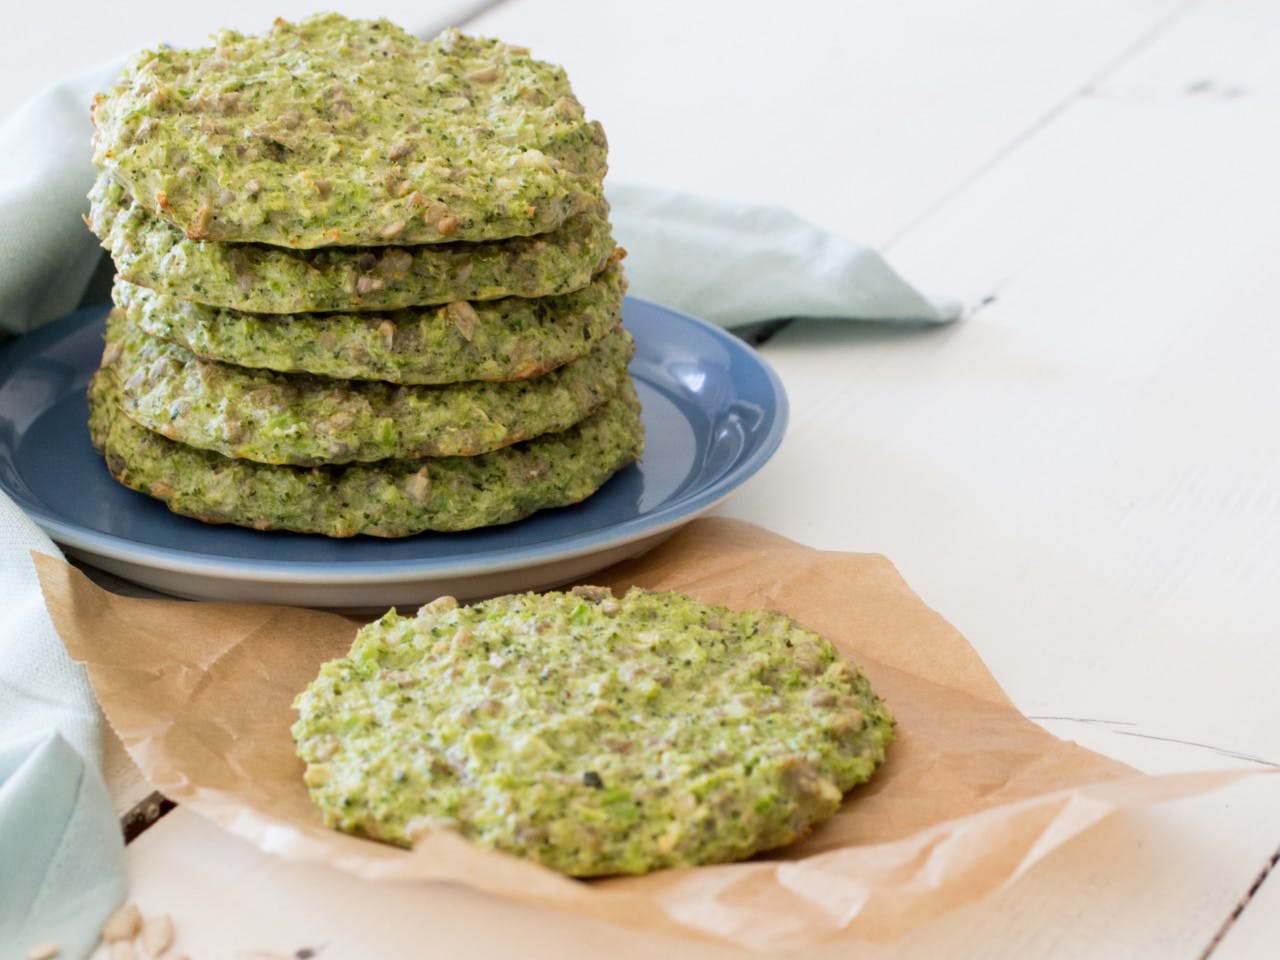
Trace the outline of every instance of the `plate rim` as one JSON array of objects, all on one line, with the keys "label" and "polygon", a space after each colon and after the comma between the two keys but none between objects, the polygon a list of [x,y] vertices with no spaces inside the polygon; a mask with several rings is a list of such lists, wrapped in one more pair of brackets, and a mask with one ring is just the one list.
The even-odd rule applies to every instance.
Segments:
[{"label": "plate rim", "polygon": [[[786,391],[776,371],[760,353],[728,330],[679,310],[648,299],[627,295],[625,299],[688,322],[751,361],[763,373],[773,400],[773,423],[750,453],[723,475],[650,513],[576,535],[558,543],[544,541],[465,558],[425,558],[389,560],[327,561],[270,560],[212,556],[146,543],[88,529],[57,516],[1,485],[3,491],[55,541],[69,549],[126,563],[223,581],[242,580],[247,576],[264,583],[322,585],[400,584],[446,578],[462,578],[507,572],[573,559],[664,534],[717,507],[772,459],[785,435],[790,413]],[[80,308],[88,311],[106,304]]]}]

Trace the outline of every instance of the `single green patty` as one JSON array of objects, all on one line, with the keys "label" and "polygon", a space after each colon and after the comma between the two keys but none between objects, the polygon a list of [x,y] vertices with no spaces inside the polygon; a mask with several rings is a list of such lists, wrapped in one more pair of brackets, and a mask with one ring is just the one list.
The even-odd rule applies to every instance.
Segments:
[{"label": "single green patty", "polygon": [[187,239],[181,231],[149,214],[117,180],[100,175],[89,195],[90,212],[86,222],[113,258],[118,275],[129,281],[194,302],[258,313],[287,314],[317,311],[388,310],[466,300],[553,296],[581,289],[612,260],[621,258],[609,230],[607,203],[602,201],[552,232],[538,236],[499,241],[375,248],[334,247],[316,250],[296,250],[259,244],[232,244]]},{"label": "single green patty", "polygon": [[97,372],[89,387],[90,435],[113,476],[125,486],[164,501],[171,511],[208,522],[345,537],[361,534],[396,538],[428,530],[455,531],[514,522],[542,509],[578,503],[594,492],[616,472],[641,455],[644,434],[634,389],[628,380],[614,399],[575,427],[479,456],[413,460],[393,460],[336,467],[306,468],[257,464],[175,443],[134,423],[120,409],[115,378],[109,368]]},{"label": "single green patty", "polygon": [[599,123],[587,122],[561,68],[532,59],[525,49],[448,30],[432,41],[419,40],[386,20],[366,21],[326,13],[294,24],[279,20],[260,37],[222,30],[206,48],[146,50],[134,56],[113,88],[94,102],[95,162],[128,185],[135,199],[194,239],[265,243],[297,248],[349,245],[417,244],[527,236],[552,230],[599,200],[608,147]]},{"label": "single green patty", "polygon": [[315,465],[446,456],[474,456],[543,434],[567,429],[609,401],[627,377],[627,365],[635,349],[629,336],[621,326],[588,355],[535,379],[497,383],[473,382],[436,386],[406,386],[373,381],[350,381],[249,369],[195,358],[182,347],[147,336],[117,309],[109,316],[103,366],[111,366],[118,382],[121,407],[134,421],[174,441],[233,457],[271,464]]},{"label": "single green patty", "polygon": [[380,313],[309,313],[289,315],[256,314],[205,306],[118,279],[112,295],[129,319],[151,336],[170,341],[205,359],[283,372],[302,372],[342,379],[371,379],[410,384],[435,384],[474,380],[499,381],[534,378],[586,354],[620,322],[625,281],[619,265],[611,265],[582,290],[556,297],[524,298],[517,297]]},{"label": "single green patty", "polygon": [[840,657],[829,642],[780,613],[710,607],[678,594],[632,590],[619,600],[600,587],[561,593],[511,595],[463,607],[446,596],[406,618],[393,611],[359,631],[348,657],[329,662],[293,704],[300,714],[292,729],[312,800],[331,827],[409,847],[420,830],[431,825],[451,826],[470,839],[577,876],[621,874],[734,860],[791,842],[839,809],[845,791],[872,777],[893,734],[893,719],[860,670]]}]

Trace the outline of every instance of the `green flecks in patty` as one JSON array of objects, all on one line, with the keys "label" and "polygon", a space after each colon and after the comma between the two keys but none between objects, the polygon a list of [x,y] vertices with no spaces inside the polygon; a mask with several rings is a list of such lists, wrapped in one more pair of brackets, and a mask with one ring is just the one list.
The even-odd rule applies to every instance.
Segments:
[{"label": "green flecks in patty", "polygon": [[397,538],[428,530],[453,531],[513,522],[542,509],[577,503],[596,491],[612,474],[640,456],[644,441],[638,401],[630,381],[601,409],[572,428],[478,456],[384,461],[370,464],[309,468],[258,464],[175,443],[134,423],[120,408],[114,375],[109,368],[98,371],[89,388],[90,435],[114,477],[124,485],[164,501],[172,511],[204,521],[345,537],[360,534]]},{"label": "green flecks in patty", "polygon": [[313,465],[444,456],[474,456],[545,433],[564,430],[592,413],[618,392],[634,349],[630,336],[620,327],[586,356],[535,379],[497,383],[473,382],[435,386],[405,386],[373,381],[346,381],[301,374],[282,374],[196,359],[182,347],[146,336],[117,309],[109,317],[103,366],[111,367],[118,383],[121,406],[134,421],[174,441],[229,456],[273,464]]},{"label": "green flecks in patty", "polygon": [[348,379],[370,379],[409,384],[450,383],[469,380],[504,381],[539,376],[587,353],[620,322],[625,281],[619,265],[612,265],[581,290],[555,297],[527,298],[513,297],[383,313],[306,313],[287,316],[256,314],[205,306],[118,280],[112,296],[128,317],[149,335],[174,342],[203,358],[248,367]]},{"label": "green flecks in patty", "polygon": [[512,595],[462,607],[445,597],[404,618],[393,611],[360,631],[347,657],[329,662],[294,704],[300,715],[293,728],[311,796],[330,826],[406,846],[424,826],[446,825],[477,842],[583,877],[736,860],[792,841],[835,812],[848,789],[868,779],[882,762],[894,729],[891,714],[858,669],[841,658],[829,642],[776,611],[731,611],[674,594],[633,590],[620,600],[600,588],[578,588],[568,593]]},{"label": "green flecks in patty", "polygon": [[603,200],[549,234],[501,241],[365,249],[348,247],[296,250],[257,244],[231,244],[187,239],[181,231],[147,213],[112,177],[100,176],[90,194],[90,214],[85,220],[110,252],[119,275],[126,280],[191,301],[243,311],[283,314],[319,311],[386,310],[464,300],[491,300],[510,296],[541,297],[581,290],[612,259],[620,257],[610,233],[607,204]]},{"label": "green flecks in patty", "polygon": [[117,176],[146,207],[195,239],[266,243],[294,248],[451,242],[526,236],[549,231],[599,200],[607,147],[600,125],[586,120],[561,68],[532,59],[526,49],[447,31],[431,42],[417,39],[387,21],[360,21],[329,13],[294,24],[280,20],[263,36],[220,31],[209,48],[144,50],[133,58],[114,87],[94,102],[95,163]]}]

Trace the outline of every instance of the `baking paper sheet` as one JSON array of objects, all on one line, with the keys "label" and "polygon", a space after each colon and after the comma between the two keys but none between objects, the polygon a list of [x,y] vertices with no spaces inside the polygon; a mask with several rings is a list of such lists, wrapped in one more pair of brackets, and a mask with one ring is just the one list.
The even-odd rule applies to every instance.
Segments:
[{"label": "baking paper sheet", "polygon": [[295,608],[130,599],[104,592],[68,564],[38,555],[37,563],[50,612],[70,653],[87,664],[95,693],[130,754],[158,790],[271,853],[294,860],[329,863],[367,881],[390,879],[452,880],[495,895],[670,936],[715,940],[762,950],[802,946],[840,938],[886,940],[1012,882],[1052,850],[1117,809],[1210,790],[1243,775],[1233,771],[1148,776],[1047,733],[1017,712],[964,637],[917,597],[883,556],[815,551],[738,520],[706,519],[692,523],[660,548],[592,578],[621,592],[631,585],[681,591],[707,603],[780,609],[831,639],[846,656],[861,665],[898,718],[897,735],[884,766],[871,783],[851,791],[838,815],[800,842],[748,862],[586,882],[570,879],[532,863],[476,847],[445,830],[427,835],[412,852],[329,831],[309,802],[289,731],[294,696],[313,678],[322,662],[346,654],[359,623],[335,614]]}]

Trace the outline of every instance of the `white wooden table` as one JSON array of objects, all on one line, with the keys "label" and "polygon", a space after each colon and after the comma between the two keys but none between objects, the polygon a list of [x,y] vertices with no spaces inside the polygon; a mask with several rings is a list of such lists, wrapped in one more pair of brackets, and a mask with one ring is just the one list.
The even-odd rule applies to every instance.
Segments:
[{"label": "white wooden table", "polygon": [[[722,510],[819,547],[885,552],[919,593],[965,632],[1021,708],[1056,733],[1149,770],[1280,763],[1280,376],[1280,318],[1273,289],[1280,253],[1280,6],[1267,0],[1074,0],[1055,3],[835,0],[604,3],[508,0],[492,4],[378,5],[405,26],[423,31],[481,8],[465,27],[531,46],[538,56],[564,63],[587,109],[607,125],[614,177],[788,206],[821,225],[878,246],[916,283],[964,297],[973,312],[961,325],[929,331],[807,323],[789,326],[762,347],[791,393],[792,425],[778,457]],[[808,951],[806,957],[1233,958],[1280,956],[1280,876],[1262,880],[1280,849],[1280,777],[1257,777],[1214,795],[1126,814],[1073,841],[999,895],[950,915],[895,944]],[[333,871],[278,862],[178,808],[128,847],[133,896],[149,912],[169,911],[192,958],[282,956],[321,946],[324,960],[381,956],[721,958],[737,951],[679,946],[445,887],[364,885]],[[57,3],[24,10],[3,51],[16,74],[27,60],[59,73],[125,48],[134,35],[119,8],[68,44]],[[167,4],[138,39],[189,42],[216,24],[259,30],[265,18],[244,2],[209,10]],[[140,789],[117,758],[112,777],[122,805]]]}]

